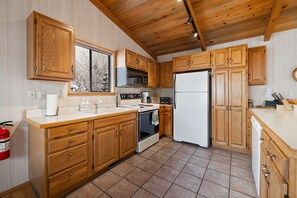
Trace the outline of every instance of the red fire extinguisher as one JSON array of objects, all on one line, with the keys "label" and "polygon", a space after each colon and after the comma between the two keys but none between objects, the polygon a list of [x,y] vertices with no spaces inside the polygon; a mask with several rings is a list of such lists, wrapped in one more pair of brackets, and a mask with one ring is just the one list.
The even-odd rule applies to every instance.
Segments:
[{"label": "red fire extinguisher", "polygon": [[13,126],[12,121],[5,121],[0,123],[0,160],[4,160],[10,157],[10,134],[9,130],[4,127],[7,126]]}]

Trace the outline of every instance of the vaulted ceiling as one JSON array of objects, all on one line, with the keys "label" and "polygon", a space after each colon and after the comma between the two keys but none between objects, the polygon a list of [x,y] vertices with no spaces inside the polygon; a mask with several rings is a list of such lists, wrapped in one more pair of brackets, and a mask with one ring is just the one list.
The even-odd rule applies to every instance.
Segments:
[{"label": "vaulted ceiling", "polygon": [[[263,35],[265,35],[265,40],[269,40],[272,33],[290,29],[297,28],[297,0],[180,0],[182,1],[174,0],[90,0],[93,4],[116,24],[153,57],[166,54],[198,48],[203,48],[212,45]],[[196,29],[199,33],[197,38],[192,36],[193,26],[186,23],[189,17],[186,7],[192,15]]]}]

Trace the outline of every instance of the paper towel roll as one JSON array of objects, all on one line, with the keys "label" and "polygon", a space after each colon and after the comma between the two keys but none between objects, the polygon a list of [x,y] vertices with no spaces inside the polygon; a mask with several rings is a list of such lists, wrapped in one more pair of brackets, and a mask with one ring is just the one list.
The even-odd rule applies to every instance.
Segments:
[{"label": "paper towel roll", "polygon": [[57,115],[58,99],[57,95],[53,95],[55,94],[51,95],[47,95],[47,99],[46,112],[46,116],[55,116]]}]

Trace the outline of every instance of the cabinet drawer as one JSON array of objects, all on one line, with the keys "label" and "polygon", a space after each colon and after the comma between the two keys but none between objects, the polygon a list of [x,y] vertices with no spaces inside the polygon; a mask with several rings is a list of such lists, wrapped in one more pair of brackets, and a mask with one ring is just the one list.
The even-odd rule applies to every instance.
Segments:
[{"label": "cabinet drawer", "polygon": [[262,130],[262,134],[261,137],[262,141],[261,148],[266,149],[264,150],[268,150],[268,149],[271,139],[268,135],[264,130]]},{"label": "cabinet drawer", "polygon": [[275,143],[274,141],[271,141],[270,145],[269,143],[268,155],[272,161],[273,161],[276,166],[276,167],[283,177],[288,181],[288,159],[286,155],[281,151]]},{"label": "cabinet drawer", "polygon": [[59,152],[54,154],[49,155],[48,160],[48,174],[50,175],[56,173],[69,167],[84,161],[87,159],[87,144],[83,144],[64,151]]},{"label": "cabinet drawer", "polygon": [[98,128],[107,126],[119,123],[119,122],[123,122],[136,119],[136,113],[131,113],[133,114],[129,114],[118,116],[110,117],[108,118],[98,119],[94,121],[94,127],[95,129]]},{"label": "cabinet drawer", "polygon": [[48,143],[48,153],[51,153],[63,150],[63,149],[67,149],[78,145],[83,143],[87,142],[87,133],[82,133],[84,134],[81,134],[65,138],[53,141]]},{"label": "cabinet drawer", "polygon": [[87,178],[87,162],[84,162],[64,171],[51,177],[49,177],[49,191],[50,197],[57,197],[63,193],[65,191],[70,188],[74,185]]},{"label": "cabinet drawer", "polygon": [[166,106],[165,108],[165,112],[171,112],[171,107]]},{"label": "cabinet drawer", "polygon": [[81,122],[83,123],[79,123],[68,125],[62,126],[50,128],[48,130],[48,137],[49,139],[53,138],[57,138],[63,136],[71,134],[79,133],[80,132],[87,131],[88,127],[87,122]]}]

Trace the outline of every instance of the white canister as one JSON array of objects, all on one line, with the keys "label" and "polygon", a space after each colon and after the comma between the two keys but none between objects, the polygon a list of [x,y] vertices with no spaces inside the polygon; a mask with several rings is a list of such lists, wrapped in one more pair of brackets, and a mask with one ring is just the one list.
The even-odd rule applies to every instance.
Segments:
[{"label": "white canister", "polygon": [[46,116],[56,116],[58,113],[58,96],[55,94],[51,94],[53,95],[47,95],[46,106]]}]

